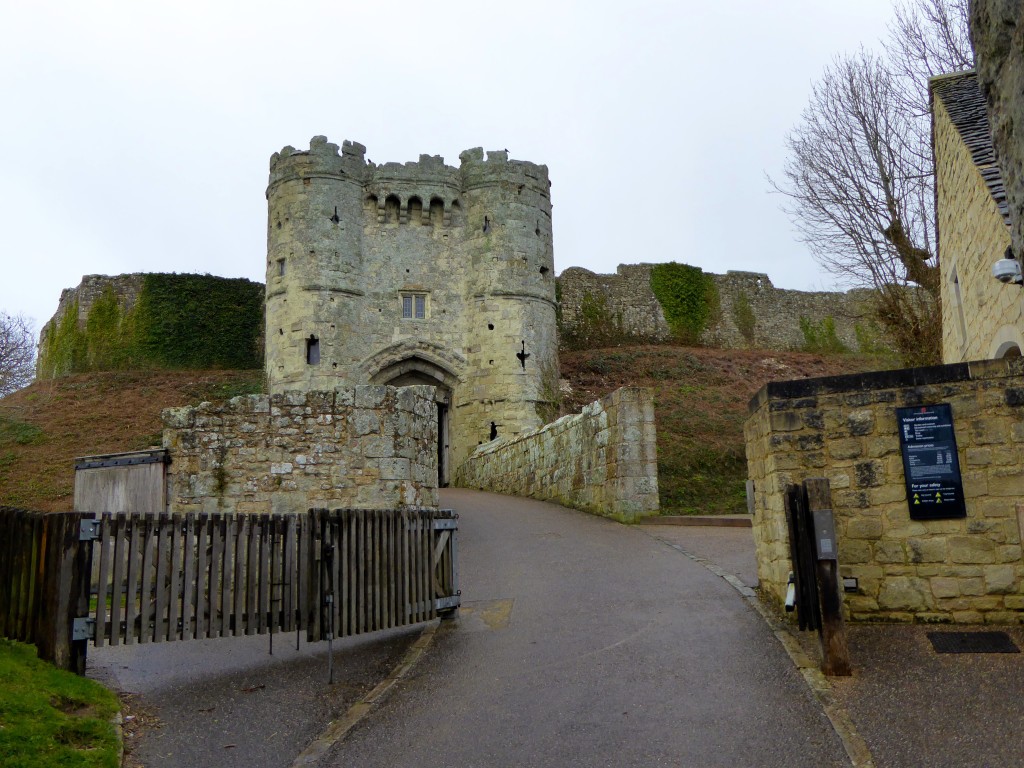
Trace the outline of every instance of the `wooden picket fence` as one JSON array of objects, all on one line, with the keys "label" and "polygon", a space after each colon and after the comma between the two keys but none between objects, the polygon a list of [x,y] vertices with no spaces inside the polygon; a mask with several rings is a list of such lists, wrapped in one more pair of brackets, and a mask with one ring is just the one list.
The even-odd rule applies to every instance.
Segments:
[{"label": "wooden picket fence", "polygon": [[[459,603],[456,543],[457,516],[448,510],[314,510],[298,515],[216,514],[62,513],[61,542],[47,549],[46,526],[59,516],[0,509],[0,535],[7,553],[0,568],[0,634],[38,644],[40,655],[68,668],[84,671],[86,643],[117,645],[296,631],[305,633],[308,641],[347,636],[424,622],[456,609]],[[55,625],[48,617],[55,614],[68,617]],[[41,595],[53,592],[46,611]]]}]

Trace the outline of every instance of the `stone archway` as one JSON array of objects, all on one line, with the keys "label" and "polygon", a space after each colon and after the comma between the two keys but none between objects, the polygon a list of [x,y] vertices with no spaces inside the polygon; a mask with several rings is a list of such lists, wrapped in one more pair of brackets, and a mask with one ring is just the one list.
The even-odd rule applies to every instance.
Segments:
[{"label": "stone archway", "polygon": [[371,378],[371,383],[398,387],[418,385],[426,385],[435,387],[435,401],[437,408],[438,430],[437,459],[439,487],[448,487],[450,476],[449,449],[450,425],[450,409],[459,379],[451,372],[434,362],[414,355],[388,364],[376,372]]},{"label": "stone archway", "polygon": [[1015,324],[1007,324],[999,328],[993,336],[989,349],[989,358],[994,359],[1019,356],[1024,348],[1024,329]]}]

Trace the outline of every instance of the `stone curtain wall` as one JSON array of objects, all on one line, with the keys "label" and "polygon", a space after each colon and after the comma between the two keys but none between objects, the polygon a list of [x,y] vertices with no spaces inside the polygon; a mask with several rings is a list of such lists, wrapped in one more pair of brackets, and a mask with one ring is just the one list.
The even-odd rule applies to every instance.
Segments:
[{"label": "stone curtain wall", "polygon": [[[1024,592],[1019,503],[1024,497],[1024,361],[1019,358],[816,379],[769,383],[754,397],[745,430],[749,476],[755,487],[754,531],[761,588],[781,604],[791,566],[783,494],[785,486],[816,475],[830,479],[841,574],[859,579],[858,593],[844,595],[844,606],[854,620],[974,622],[1018,622],[1024,619]],[[951,403],[967,509],[966,519],[912,521],[909,516],[895,411],[896,407]]]},{"label": "stone curtain wall", "polygon": [[644,388],[626,387],[584,407],[579,414],[566,416],[541,428],[508,440],[500,440],[480,446],[456,472],[456,485],[550,501],[597,514],[629,520],[656,513],[659,508],[653,395]]},{"label": "stone curtain wall", "polygon": [[1010,229],[940,98],[933,98],[933,129],[936,170],[936,208],[940,247],[942,311],[942,360],[947,363],[991,358],[1001,354],[1001,346],[1007,342],[1017,343],[1024,350],[1024,303],[1020,286],[1001,283],[992,277],[991,266],[1002,257],[1010,241]]},{"label": "stone curtain wall", "polygon": [[437,508],[437,413],[432,386],[397,387],[365,385],[343,390],[244,396],[224,402],[164,410],[164,447],[170,451],[168,504],[170,512],[299,512],[313,506],[359,508]]},{"label": "stone curtain wall", "polygon": [[[774,288],[767,274],[730,271],[723,275],[712,275],[719,294],[721,311],[701,337],[702,344],[726,348],[801,349],[807,341],[799,323],[802,316],[818,327],[828,318],[833,318],[837,338],[852,351],[861,351],[855,325],[869,326],[863,306],[869,292],[861,290],[845,292],[806,292]],[[615,275],[596,274],[580,267],[568,268],[559,275],[561,331],[565,336],[585,322],[584,303],[596,300],[624,335],[642,340],[661,341],[671,336],[660,305],[650,286],[651,264],[619,265]],[[737,326],[737,302],[742,303],[744,296],[753,314],[753,334],[749,340]]]}]

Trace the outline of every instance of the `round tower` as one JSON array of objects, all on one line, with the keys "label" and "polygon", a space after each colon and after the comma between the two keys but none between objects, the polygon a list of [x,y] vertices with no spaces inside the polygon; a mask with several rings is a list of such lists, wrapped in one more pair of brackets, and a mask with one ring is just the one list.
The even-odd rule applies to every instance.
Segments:
[{"label": "round tower", "polygon": [[291,389],[331,389],[349,382],[345,378],[359,352],[345,341],[360,337],[365,278],[362,265],[363,191],[367,171],[364,146],[346,141],[341,148],[320,136],[312,138],[308,152],[286,147],[271,157],[268,189],[268,230],[265,322],[266,338],[265,365],[270,393]]},{"label": "round tower", "polygon": [[465,316],[467,347],[473,354],[467,365],[473,382],[466,389],[474,399],[460,408],[461,434],[468,436],[468,444],[455,449],[457,459],[489,438],[510,436],[541,425],[551,418],[558,384],[556,293],[553,257],[550,187],[547,166],[508,159],[507,151],[488,152],[485,159],[482,149],[472,149],[460,155],[465,225],[461,248],[468,275],[470,307]]}]

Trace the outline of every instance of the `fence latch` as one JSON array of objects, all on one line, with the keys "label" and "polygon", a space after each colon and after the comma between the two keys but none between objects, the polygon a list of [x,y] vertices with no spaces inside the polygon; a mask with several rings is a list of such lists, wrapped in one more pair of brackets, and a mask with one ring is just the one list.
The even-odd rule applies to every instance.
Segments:
[{"label": "fence latch", "polygon": [[79,541],[92,541],[97,540],[100,536],[100,531],[101,521],[98,519],[85,519],[80,521],[79,536]]},{"label": "fence latch", "polygon": [[91,617],[77,617],[73,619],[72,636],[72,641],[90,640],[94,635],[95,631],[95,619]]}]

